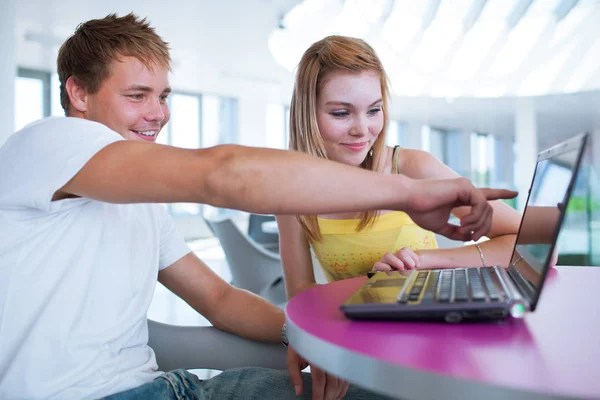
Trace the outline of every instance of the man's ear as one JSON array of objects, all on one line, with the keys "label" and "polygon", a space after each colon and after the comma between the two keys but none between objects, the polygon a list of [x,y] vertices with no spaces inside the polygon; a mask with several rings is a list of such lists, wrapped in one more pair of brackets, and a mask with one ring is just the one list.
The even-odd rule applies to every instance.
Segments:
[{"label": "man's ear", "polygon": [[82,86],[78,85],[75,79],[72,76],[67,79],[66,84],[66,89],[69,99],[70,104],[73,109],[78,112],[83,113],[87,111],[87,105],[88,95],[86,90]]}]

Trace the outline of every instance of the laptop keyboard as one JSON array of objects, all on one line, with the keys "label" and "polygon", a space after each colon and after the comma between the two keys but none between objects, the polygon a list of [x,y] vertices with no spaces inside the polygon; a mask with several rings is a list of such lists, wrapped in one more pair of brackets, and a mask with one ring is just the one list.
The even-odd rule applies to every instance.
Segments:
[{"label": "laptop keyboard", "polygon": [[481,302],[489,301],[493,302],[503,300],[506,295],[495,267],[476,268],[441,270],[419,271],[411,286],[399,294],[398,303],[412,303],[417,302],[421,304],[442,303]]}]

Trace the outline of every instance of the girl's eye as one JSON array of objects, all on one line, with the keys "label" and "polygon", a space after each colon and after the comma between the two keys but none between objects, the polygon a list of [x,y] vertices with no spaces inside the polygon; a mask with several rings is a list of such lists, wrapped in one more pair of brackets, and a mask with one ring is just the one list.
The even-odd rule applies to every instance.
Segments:
[{"label": "girl's eye", "polygon": [[376,114],[381,111],[381,108],[374,108],[370,110],[369,109],[369,114],[374,114],[372,115]]},{"label": "girl's eye", "polygon": [[343,110],[344,111],[334,111],[329,114],[333,115],[335,117],[343,117],[348,115],[349,113],[347,111]]}]

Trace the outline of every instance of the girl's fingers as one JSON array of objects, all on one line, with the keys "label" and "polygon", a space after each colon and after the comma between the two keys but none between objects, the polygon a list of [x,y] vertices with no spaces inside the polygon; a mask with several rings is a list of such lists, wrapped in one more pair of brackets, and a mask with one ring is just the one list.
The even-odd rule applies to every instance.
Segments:
[{"label": "girl's fingers", "polygon": [[391,271],[393,270],[391,266],[380,261],[379,261],[374,264],[373,271]]},{"label": "girl's fingers", "polygon": [[399,271],[405,270],[405,265],[403,261],[399,259],[396,255],[393,254],[388,252],[382,257],[381,261],[387,264],[393,268],[391,269],[397,270],[401,270]]}]

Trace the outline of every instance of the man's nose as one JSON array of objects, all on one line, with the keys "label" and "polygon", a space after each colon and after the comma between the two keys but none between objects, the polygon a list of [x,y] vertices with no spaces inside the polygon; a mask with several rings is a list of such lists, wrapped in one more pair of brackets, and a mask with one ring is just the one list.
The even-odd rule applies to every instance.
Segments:
[{"label": "man's nose", "polygon": [[157,101],[152,101],[149,105],[145,118],[150,121],[152,121],[161,122],[165,117],[165,113],[163,109],[163,105],[159,99],[155,100]]}]

